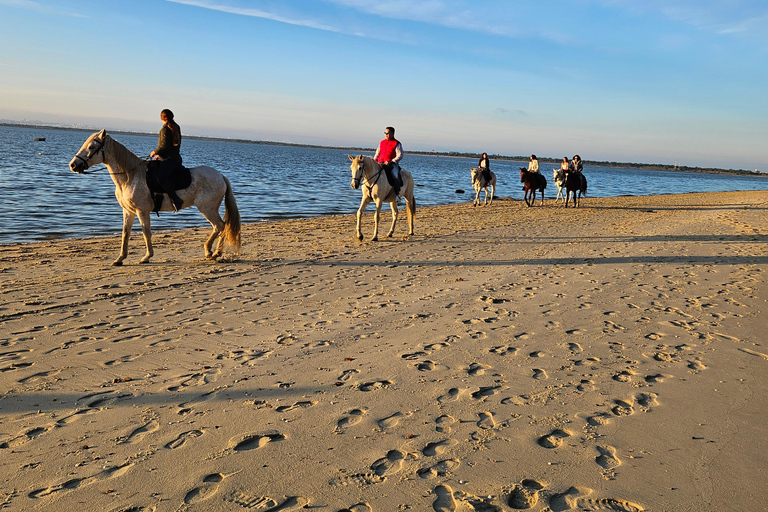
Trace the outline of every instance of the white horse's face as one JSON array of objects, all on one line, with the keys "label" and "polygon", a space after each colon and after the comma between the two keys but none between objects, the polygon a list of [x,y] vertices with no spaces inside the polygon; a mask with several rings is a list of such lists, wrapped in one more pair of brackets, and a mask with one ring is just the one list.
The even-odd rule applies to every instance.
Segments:
[{"label": "white horse's face", "polygon": [[104,163],[104,148],[106,141],[107,134],[104,129],[99,132],[95,133],[88,138],[81,147],[70,162],[69,167],[72,172],[81,173],[92,166],[100,163]]},{"label": "white horse's face", "polygon": [[356,190],[358,189],[363,180],[364,176],[365,166],[364,156],[360,155],[356,157],[353,157],[348,155],[348,157],[352,162],[350,167],[352,175],[351,187]]}]

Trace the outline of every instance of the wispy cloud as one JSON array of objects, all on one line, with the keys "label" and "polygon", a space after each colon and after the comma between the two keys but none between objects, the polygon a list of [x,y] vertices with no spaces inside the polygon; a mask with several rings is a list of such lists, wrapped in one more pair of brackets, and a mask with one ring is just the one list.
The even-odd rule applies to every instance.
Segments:
[{"label": "wispy cloud", "polygon": [[82,18],[88,17],[79,13],[62,11],[53,6],[30,0],[0,0],[0,5],[24,9],[29,10],[48,15],[59,15]]},{"label": "wispy cloud", "polygon": [[311,28],[327,31],[343,33],[344,31],[337,27],[323,23],[319,21],[310,19],[302,19],[284,16],[279,14],[258,9],[238,7],[200,0],[166,0],[170,2],[203,8],[222,12],[232,14],[266,19],[283,23]]}]

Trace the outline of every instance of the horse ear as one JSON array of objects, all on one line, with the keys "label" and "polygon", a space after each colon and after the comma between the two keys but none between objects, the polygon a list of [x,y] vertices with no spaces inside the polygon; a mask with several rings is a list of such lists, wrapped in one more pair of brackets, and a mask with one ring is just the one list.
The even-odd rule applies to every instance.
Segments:
[{"label": "horse ear", "polygon": [[354,161],[355,159],[350,155],[348,155],[348,157],[350,161]]},{"label": "horse ear", "polygon": [[99,133],[99,138],[103,140],[104,138],[107,134],[106,129],[102,129]]}]

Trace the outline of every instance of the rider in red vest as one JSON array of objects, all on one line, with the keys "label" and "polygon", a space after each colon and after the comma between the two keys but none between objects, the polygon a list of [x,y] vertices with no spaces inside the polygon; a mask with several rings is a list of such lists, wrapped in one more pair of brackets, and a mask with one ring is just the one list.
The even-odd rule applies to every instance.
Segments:
[{"label": "rider in red vest", "polygon": [[375,153],[374,158],[384,169],[392,175],[396,194],[399,196],[400,188],[400,171],[399,162],[403,157],[402,145],[395,138],[395,130],[392,126],[385,128],[385,139],[381,141]]}]

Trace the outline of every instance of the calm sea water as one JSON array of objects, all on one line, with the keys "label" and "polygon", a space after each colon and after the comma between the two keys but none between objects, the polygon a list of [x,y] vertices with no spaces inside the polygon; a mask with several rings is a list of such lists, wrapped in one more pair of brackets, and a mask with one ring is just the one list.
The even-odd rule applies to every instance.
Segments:
[{"label": "calm sea water", "polygon": [[[122,214],[114,196],[114,185],[107,174],[77,175],[68,170],[69,162],[92,131],[62,130],[0,126],[0,243],[25,242],[40,240],[117,234],[121,230]],[[358,208],[362,192],[350,188],[351,175],[346,150],[293,147],[184,139],[181,150],[186,166],[209,165],[225,174],[232,183],[242,218],[245,222],[336,214],[352,214]],[[741,176],[641,170],[586,166],[584,171],[589,180],[589,197],[746,190],[768,190],[768,178]],[[408,155],[406,141],[403,167],[412,172],[415,178],[417,205],[428,206],[468,202],[474,198],[468,170],[477,164],[477,159]],[[492,161],[492,167],[498,178],[497,195],[522,199],[518,168],[527,162]],[[209,225],[195,209],[190,207],[177,214],[163,212],[160,217],[152,216],[153,230],[174,229]],[[115,138],[137,155],[146,156],[156,146],[157,136],[115,134]],[[555,198],[556,190],[551,178],[553,165],[542,165],[542,171],[549,181],[545,198]],[[32,139],[46,137],[44,143]],[[456,189],[463,189],[467,193],[457,194]],[[134,230],[140,229],[136,220]]]}]

